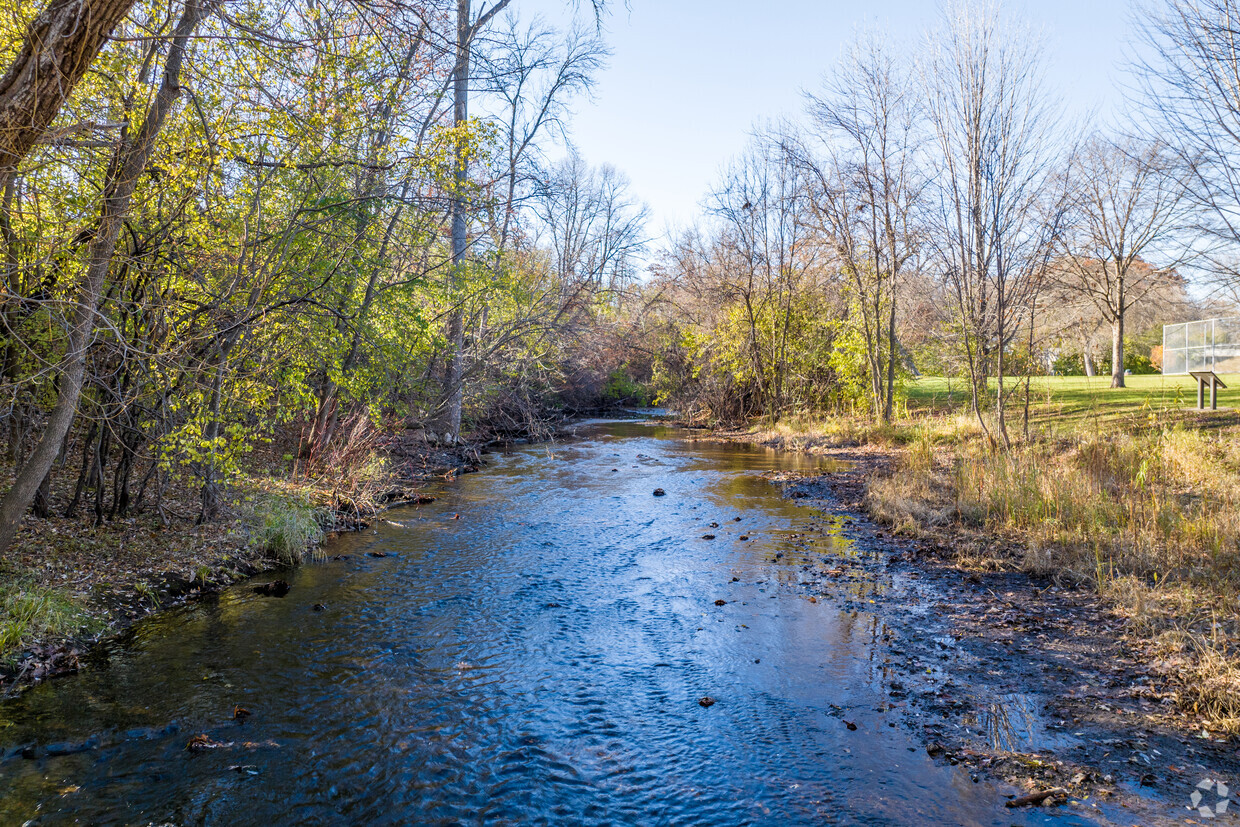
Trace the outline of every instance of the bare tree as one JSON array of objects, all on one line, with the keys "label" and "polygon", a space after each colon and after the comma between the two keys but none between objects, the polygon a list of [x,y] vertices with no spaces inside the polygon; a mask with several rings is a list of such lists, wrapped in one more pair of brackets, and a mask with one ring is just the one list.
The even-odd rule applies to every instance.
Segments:
[{"label": "bare tree", "polygon": [[[1045,224],[1041,200],[1051,164],[1054,118],[1041,86],[1041,58],[1035,37],[1006,27],[1001,19],[997,3],[981,0],[947,6],[945,26],[935,35],[922,71],[930,124],[937,145],[935,179],[937,202],[934,230],[930,235],[936,267],[949,287],[960,326],[971,379],[973,408],[985,433],[1004,447],[1010,446],[1006,422],[1005,353],[1017,337],[1033,303],[1033,288],[1046,263],[1051,228]],[[987,394],[992,371],[996,381],[994,429],[985,422],[982,402]]]},{"label": "bare tree", "polygon": [[1071,216],[1067,231],[1057,238],[1058,266],[1051,270],[1061,288],[1086,300],[1112,329],[1112,388],[1124,387],[1124,337],[1127,310],[1166,282],[1168,269],[1151,266],[1145,258],[1154,253],[1167,253],[1184,216],[1185,177],[1161,144],[1131,140],[1120,143],[1096,135],[1075,153],[1068,172]]},{"label": "bare tree", "polygon": [[489,59],[488,68],[491,74],[489,92],[501,100],[505,111],[502,117],[506,168],[497,246],[501,251],[506,248],[522,195],[529,195],[542,163],[539,141],[548,134],[567,143],[566,124],[569,97],[590,90],[608,52],[600,39],[576,25],[564,34],[536,23],[524,27],[511,15],[498,39],[496,54]]},{"label": "bare tree", "polygon": [[787,135],[775,132],[757,137],[748,151],[734,162],[709,200],[709,210],[723,225],[711,254],[722,275],[719,298],[740,307],[745,358],[765,416],[777,422],[785,406],[792,335],[798,302],[804,299],[805,281],[823,251],[814,231],[803,165],[789,152]]},{"label": "bare tree", "polygon": [[909,73],[881,40],[872,38],[856,43],[817,95],[808,95],[813,135],[823,148],[824,161],[818,162],[811,151],[797,151],[815,184],[813,206],[856,293],[865,345],[874,415],[890,422],[893,405],[895,370],[899,349],[896,332],[897,302],[901,272],[919,250],[916,214],[923,187],[916,161],[919,143],[915,129],[922,111]]},{"label": "bare tree", "polygon": [[1145,57],[1137,63],[1139,110],[1149,112],[1151,134],[1158,134],[1186,171],[1186,198],[1198,211],[1195,225],[1201,249],[1221,287],[1235,294],[1240,290],[1240,166],[1240,41],[1237,37],[1240,4],[1234,0],[1168,0],[1158,11],[1145,7],[1142,31],[1147,47]]},{"label": "bare tree", "polygon": [[[469,148],[459,134],[453,167],[454,186],[451,202],[451,276],[454,307],[448,317],[448,354],[444,380],[446,398],[439,424],[447,440],[455,442],[460,434],[465,372],[465,312],[459,296],[469,252],[468,231],[470,207],[467,196],[469,180]],[[457,0],[457,33],[452,81],[454,113],[454,125],[461,131],[468,123],[471,65],[478,36],[496,16],[511,4],[512,0],[496,0],[489,6],[484,4],[476,19],[472,15],[471,0]],[[597,20],[605,5],[604,0],[591,0]]]},{"label": "bare tree", "polygon": [[554,262],[558,282],[567,302],[569,293],[585,291],[589,294],[619,291],[635,278],[634,256],[646,245],[645,226],[649,216],[648,209],[630,196],[628,180],[610,165],[592,169],[574,152],[554,168],[539,199],[538,212]]},{"label": "bare tree", "polygon": [[[462,411],[465,352],[465,314],[458,295],[464,282],[463,271],[468,261],[468,223],[469,205],[466,192],[469,179],[469,148],[462,135],[458,134],[453,166],[454,185],[451,201],[451,280],[454,306],[449,314],[447,335],[449,352],[445,369],[444,386],[446,398],[440,425],[446,438],[454,442],[459,438]],[[471,62],[476,38],[495,16],[510,4],[512,0],[498,0],[489,7],[485,7],[476,20],[472,16],[470,0],[457,0],[457,11],[455,59],[452,81],[454,124],[459,133],[468,123]]]}]

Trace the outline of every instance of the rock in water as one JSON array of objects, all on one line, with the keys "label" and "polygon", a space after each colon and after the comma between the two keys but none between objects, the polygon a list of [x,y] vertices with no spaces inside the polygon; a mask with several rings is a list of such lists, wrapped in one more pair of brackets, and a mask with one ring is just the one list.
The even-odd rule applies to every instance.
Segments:
[{"label": "rock in water", "polygon": [[660,497],[665,496],[666,492],[661,488],[656,488],[653,493],[653,496]]},{"label": "rock in water", "polygon": [[205,734],[199,734],[190,738],[186,745],[186,749],[191,752],[198,752],[213,749],[229,747],[232,743],[217,742]]},{"label": "rock in water", "polygon": [[264,596],[283,598],[288,594],[291,588],[290,584],[286,581],[282,580],[278,580],[264,584],[254,587],[253,591],[257,594]]},{"label": "rock in water", "polygon": [[716,703],[715,699],[708,696],[704,696],[698,700],[698,704],[704,708],[708,708]]}]

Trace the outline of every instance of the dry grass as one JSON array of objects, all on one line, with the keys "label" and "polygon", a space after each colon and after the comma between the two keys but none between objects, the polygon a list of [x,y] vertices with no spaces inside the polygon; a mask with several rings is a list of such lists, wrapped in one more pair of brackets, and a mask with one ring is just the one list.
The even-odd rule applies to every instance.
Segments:
[{"label": "dry grass", "polygon": [[946,414],[899,420],[892,423],[875,422],[861,417],[820,415],[813,416],[795,415],[785,417],[773,426],[758,431],[755,436],[760,439],[780,442],[792,449],[820,446],[827,447],[852,447],[866,445],[889,447],[902,447],[921,442],[928,442],[933,445],[949,445],[977,438],[982,433],[974,417],[957,414]]},{"label": "dry grass", "polygon": [[905,442],[898,473],[871,482],[866,500],[873,516],[911,534],[954,532],[980,538],[978,542],[956,542],[958,548],[986,548],[986,558],[967,561],[977,565],[1012,567],[1096,590],[1130,621],[1134,638],[1168,675],[1179,675],[1178,697],[1182,708],[1204,715],[1213,729],[1240,733],[1240,611],[1240,430],[1233,426],[1207,431],[1177,425],[1147,432],[1048,436],[1005,452],[994,451],[973,433],[950,440],[940,420],[923,425],[904,425],[915,437]]}]

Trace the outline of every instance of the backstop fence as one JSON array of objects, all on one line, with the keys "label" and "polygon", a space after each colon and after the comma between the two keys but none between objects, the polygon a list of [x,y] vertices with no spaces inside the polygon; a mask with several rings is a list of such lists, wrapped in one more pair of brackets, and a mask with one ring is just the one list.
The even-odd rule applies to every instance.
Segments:
[{"label": "backstop fence", "polygon": [[1231,373],[1240,373],[1240,317],[1226,317],[1163,326],[1163,374],[1168,375],[1211,370],[1218,374]]}]

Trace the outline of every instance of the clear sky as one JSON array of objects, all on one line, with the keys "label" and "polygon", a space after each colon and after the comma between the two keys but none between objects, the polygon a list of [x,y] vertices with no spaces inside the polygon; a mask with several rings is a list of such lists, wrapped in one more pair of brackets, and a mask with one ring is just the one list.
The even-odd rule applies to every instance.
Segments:
[{"label": "clear sky", "polygon": [[[593,101],[578,100],[572,126],[574,142],[590,163],[610,163],[629,175],[636,195],[650,204],[654,218],[651,233],[659,237],[667,227],[691,223],[699,212],[698,205],[725,162],[742,150],[754,125],[779,116],[799,114],[804,89],[816,86],[860,28],[883,28],[894,41],[915,44],[940,17],[937,0],[767,0],[761,3],[738,0],[629,0],[628,8],[614,0],[605,33],[614,56],[599,77]],[[1042,35],[1046,48],[1047,82],[1074,116],[1096,109],[1111,117],[1120,111],[1125,61],[1134,32],[1133,0],[1007,0],[1006,9]],[[569,20],[571,0],[518,0],[512,5],[523,19],[535,13],[552,23]]]}]

